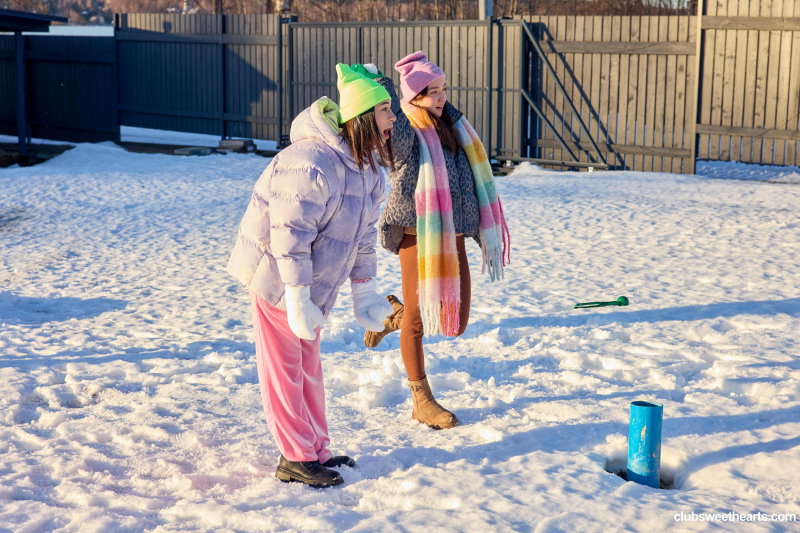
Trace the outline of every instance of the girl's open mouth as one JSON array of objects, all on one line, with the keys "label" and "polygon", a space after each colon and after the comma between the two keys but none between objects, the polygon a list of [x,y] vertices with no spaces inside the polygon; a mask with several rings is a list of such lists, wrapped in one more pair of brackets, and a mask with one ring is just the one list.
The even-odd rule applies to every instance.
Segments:
[{"label": "girl's open mouth", "polygon": [[392,128],[391,127],[383,131],[384,138],[388,140],[390,137],[390,132]]}]

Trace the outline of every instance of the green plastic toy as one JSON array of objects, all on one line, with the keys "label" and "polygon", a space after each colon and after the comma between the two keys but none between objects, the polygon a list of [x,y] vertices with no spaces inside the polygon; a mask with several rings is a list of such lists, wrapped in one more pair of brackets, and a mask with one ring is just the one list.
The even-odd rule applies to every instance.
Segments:
[{"label": "green plastic toy", "polygon": [[574,309],[590,308],[610,306],[629,306],[629,299],[625,296],[620,296],[617,300],[609,302],[597,302],[577,303],[574,307]]}]

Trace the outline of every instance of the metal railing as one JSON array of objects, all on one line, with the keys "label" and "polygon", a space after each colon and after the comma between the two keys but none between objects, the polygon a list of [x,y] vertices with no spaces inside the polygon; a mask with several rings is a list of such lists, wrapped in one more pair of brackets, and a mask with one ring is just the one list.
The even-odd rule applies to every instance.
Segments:
[{"label": "metal railing", "polygon": [[567,145],[550,120],[523,86],[519,89],[525,101],[544,124],[546,128],[550,129],[555,136],[563,151],[569,156],[570,160],[556,160],[543,158],[511,157],[499,156],[495,159],[501,161],[520,162],[524,161],[566,167],[601,169],[607,169],[608,165],[595,140],[586,126],[572,100],[568,95],[555,70],[543,51],[538,40],[531,31],[527,22],[519,21],[526,38],[526,42],[534,48],[543,66],[547,68],[561,94],[578,120],[582,131],[588,137],[595,155],[595,161],[581,162]]}]

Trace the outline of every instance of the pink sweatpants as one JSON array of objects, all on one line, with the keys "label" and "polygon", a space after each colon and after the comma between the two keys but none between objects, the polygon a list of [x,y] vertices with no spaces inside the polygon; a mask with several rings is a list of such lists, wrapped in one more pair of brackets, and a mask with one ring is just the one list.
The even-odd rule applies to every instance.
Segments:
[{"label": "pink sweatpants", "polygon": [[325,411],[324,385],[320,353],[320,328],[316,328],[317,338],[313,341],[299,339],[290,329],[286,312],[275,307],[251,292],[251,298],[255,338],[257,366],[263,404],[269,429],[284,457],[291,461],[319,461],[323,463],[333,456],[328,449],[329,440]]}]

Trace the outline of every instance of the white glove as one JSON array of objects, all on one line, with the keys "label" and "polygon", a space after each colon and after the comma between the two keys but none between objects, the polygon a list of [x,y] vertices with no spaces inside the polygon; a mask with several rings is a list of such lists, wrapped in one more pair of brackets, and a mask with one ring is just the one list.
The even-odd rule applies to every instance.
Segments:
[{"label": "white glove", "polygon": [[316,340],[316,335],[315,328],[322,325],[325,320],[323,314],[317,306],[310,301],[310,285],[298,286],[287,286],[285,288],[285,294],[288,322],[291,330],[298,338],[308,340]]},{"label": "white glove", "polygon": [[359,324],[367,330],[375,332],[381,332],[384,328],[383,322],[388,316],[394,312],[392,305],[383,297],[377,293],[377,284],[374,279],[370,279],[368,282],[351,283],[353,302],[354,315]]},{"label": "white glove", "polygon": [[375,64],[369,63],[363,65],[365,69],[369,72],[373,74],[378,74],[378,69]]}]

